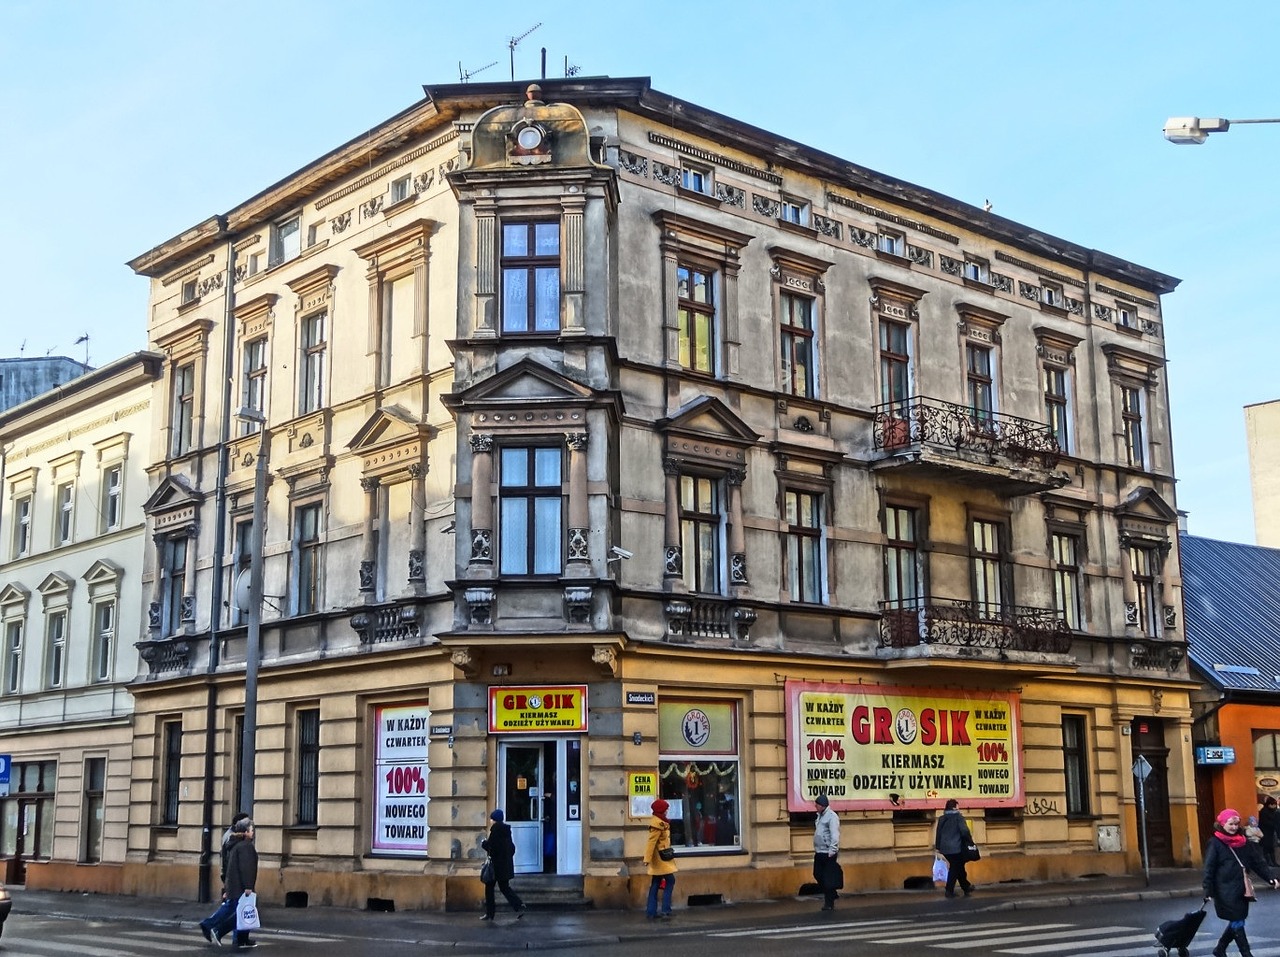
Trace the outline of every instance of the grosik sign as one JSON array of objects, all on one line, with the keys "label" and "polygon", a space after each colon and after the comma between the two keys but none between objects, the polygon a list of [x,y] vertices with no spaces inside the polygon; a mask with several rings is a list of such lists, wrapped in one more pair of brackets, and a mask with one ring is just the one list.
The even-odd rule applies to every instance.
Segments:
[{"label": "grosik sign", "polygon": [[789,681],[786,685],[789,779],[788,810],[812,810],[815,797],[826,793],[834,810],[941,808],[949,797],[968,807],[1021,806],[1024,802],[1021,766],[1018,697],[1015,693],[918,689]]},{"label": "grosik sign", "polygon": [[587,689],[585,685],[569,686],[495,686],[489,688],[489,733],[509,733],[586,732],[588,727]]}]

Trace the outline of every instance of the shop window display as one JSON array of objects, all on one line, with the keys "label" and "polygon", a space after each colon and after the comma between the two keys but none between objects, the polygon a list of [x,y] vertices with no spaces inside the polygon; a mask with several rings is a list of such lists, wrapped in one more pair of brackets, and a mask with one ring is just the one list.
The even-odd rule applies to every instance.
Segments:
[{"label": "shop window display", "polygon": [[664,761],[660,763],[661,793],[671,806],[668,815],[671,823],[673,844],[690,848],[704,846],[738,846],[740,842],[737,797],[739,786],[737,762]]}]

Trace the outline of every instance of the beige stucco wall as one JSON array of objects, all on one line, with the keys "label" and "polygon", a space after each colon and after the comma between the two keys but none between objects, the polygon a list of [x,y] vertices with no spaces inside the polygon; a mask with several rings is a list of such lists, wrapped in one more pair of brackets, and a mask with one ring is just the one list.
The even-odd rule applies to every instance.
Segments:
[{"label": "beige stucco wall", "polygon": [[1249,462],[1256,544],[1267,547],[1280,547],[1280,400],[1246,406],[1244,411]]}]

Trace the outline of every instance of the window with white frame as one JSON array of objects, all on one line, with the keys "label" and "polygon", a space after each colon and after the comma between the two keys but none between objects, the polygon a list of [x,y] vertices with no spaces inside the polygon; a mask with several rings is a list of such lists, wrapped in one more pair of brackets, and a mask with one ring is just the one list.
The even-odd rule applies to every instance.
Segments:
[{"label": "window with white frame", "polygon": [[1072,417],[1073,407],[1069,369],[1060,366],[1047,365],[1043,366],[1044,398],[1046,421],[1059,447],[1064,453],[1071,451],[1074,432],[1072,425]]},{"label": "window with white frame", "polygon": [[716,318],[716,275],[714,271],[701,266],[681,263],[677,268],[679,359],[682,368],[702,373],[715,375],[718,332]]},{"label": "window with white frame", "polygon": [[198,278],[191,278],[183,282],[181,286],[180,297],[180,304],[184,305],[195,302],[198,297]]},{"label": "window with white frame", "polygon": [[905,238],[903,234],[885,230],[880,230],[877,235],[876,244],[877,251],[890,255],[900,257],[905,256]]},{"label": "window with white frame", "polygon": [[988,263],[984,260],[973,258],[966,258],[963,264],[962,271],[963,278],[986,284],[990,283]]},{"label": "window with white frame", "polygon": [[501,573],[508,575],[548,575],[561,573],[563,558],[562,504],[563,490],[562,456],[560,447],[526,447],[511,446],[500,449],[499,515],[500,525],[499,553]]},{"label": "window with white frame", "polygon": [[193,441],[196,367],[194,363],[186,363],[176,366],[173,371],[170,424],[171,434],[171,454],[175,456],[184,455],[192,449]]},{"label": "window with white frame", "polygon": [[32,539],[32,517],[33,497],[30,493],[19,497],[14,500],[14,525],[12,555],[15,559],[26,556],[31,553]]},{"label": "window with white frame", "polygon": [[823,553],[823,507],[822,496],[815,492],[789,489],[784,492],[784,516],[787,523],[786,542],[786,572],[790,598],[792,602],[823,603],[825,596],[825,583]]},{"label": "window with white frame", "polygon": [[102,490],[101,515],[102,531],[107,532],[121,528],[123,517],[123,480],[124,468],[122,463],[116,463],[103,468],[101,475]]},{"label": "window with white frame", "polygon": [[321,311],[301,319],[300,339],[298,413],[305,414],[316,411],[323,407],[323,400],[326,347],[326,330],[327,312]]},{"label": "window with white frame", "polygon": [[808,227],[810,220],[810,204],[804,200],[784,195],[781,200],[778,218],[785,222]]},{"label": "window with white frame", "polygon": [[271,229],[269,266],[275,266],[297,257],[301,251],[302,228],[300,215],[294,215],[274,223]]},{"label": "window with white frame", "polygon": [[321,232],[324,225],[323,221],[310,224],[307,228],[306,239],[306,248],[310,249],[318,245],[321,241]]},{"label": "window with white frame", "polygon": [[55,497],[56,506],[55,525],[56,544],[60,546],[72,542],[74,531],[74,485],[70,481],[59,485],[56,490]]},{"label": "window with white frame", "polygon": [[1120,327],[1128,329],[1134,329],[1138,328],[1138,318],[1136,309],[1132,306],[1124,303],[1118,303],[1115,311],[1116,323]]},{"label": "window with white frame", "polygon": [[161,559],[160,621],[161,637],[169,637],[181,631],[183,598],[185,589],[188,540],[185,534],[162,539],[159,551]]},{"label": "window with white frame", "polygon": [[502,331],[506,333],[554,333],[560,330],[560,222],[517,221],[503,223],[502,228],[501,270],[502,282]]},{"label": "window with white frame", "polygon": [[60,688],[65,680],[67,612],[64,608],[47,614],[46,627],[46,643],[47,687],[52,688]]},{"label": "window with white frame", "polygon": [[1052,533],[1052,546],[1054,597],[1055,611],[1071,630],[1082,630],[1081,610],[1081,592],[1080,539],[1078,535],[1056,531]]},{"label": "window with white frame", "polygon": [[817,396],[817,371],[815,357],[814,299],[782,291],[779,295],[780,327],[780,354],[783,391],[795,396],[812,397]]},{"label": "window with white frame", "polygon": [[970,524],[970,555],[974,606],[978,616],[985,619],[1000,619],[1005,605],[1004,571],[1004,532],[1002,524],[991,519],[974,518]]},{"label": "window with white frame", "polygon": [[412,195],[411,184],[411,175],[407,174],[392,180],[389,190],[389,204],[393,205],[407,199]]},{"label": "window with white frame", "polygon": [[[242,358],[241,408],[251,410],[265,415],[265,393],[267,381],[267,338],[261,337],[244,344]],[[263,423],[248,417],[238,417],[240,433],[244,435],[255,433],[262,427]]]},{"label": "window with white frame", "polygon": [[1141,545],[1129,545],[1128,550],[1130,572],[1133,582],[1136,607],[1136,618],[1134,622],[1142,635],[1155,638],[1160,636],[1160,619],[1158,613],[1159,590],[1156,576],[1158,564],[1154,548]]},{"label": "window with white frame", "polygon": [[5,694],[17,694],[21,688],[23,643],[25,620],[17,619],[5,622],[5,638],[3,688]]},{"label": "window with white frame", "polygon": [[100,601],[93,606],[93,618],[94,626],[91,671],[91,678],[95,683],[110,680],[115,649],[116,600]]},{"label": "window with white frame", "polygon": [[723,507],[722,479],[686,473],[680,476],[680,519],[684,582],[690,593],[721,594],[723,589],[723,540],[725,517]]},{"label": "window with white frame", "polygon": [[685,165],[681,170],[681,186],[687,190],[708,195],[713,194],[713,180],[712,173],[709,168],[692,165]]},{"label": "window with white frame", "polygon": [[968,404],[972,427],[988,431],[993,428],[994,414],[996,410],[993,350],[988,346],[970,342],[965,344],[966,358],[966,387]]},{"label": "window with white frame", "polygon": [[1062,286],[1055,283],[1046,282],[1042,282],[1041,287],[1041,300],[1045,305],[1056,308],[1061,309],[1065,308],[1065,298]]},{"label": "window with white frame", "polygon": [[294,519],[294,555],[296,566],[295,580],[296,584],[295,611],[300,615],[316,613],[319,609],[322,559],[321,526],[322,512],[320,503],[309,503],[296,508]]}]

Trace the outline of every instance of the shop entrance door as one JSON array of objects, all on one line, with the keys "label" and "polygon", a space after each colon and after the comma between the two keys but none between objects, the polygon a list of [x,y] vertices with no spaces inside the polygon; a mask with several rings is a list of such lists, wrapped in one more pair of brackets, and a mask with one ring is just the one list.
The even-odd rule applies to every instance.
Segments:
[{"label": "shop entrance door", "polygon": [[580,874],[582,866],[581,837],[581,740],[574,737],[531,741],[505,741],[500,744],[498,774],[501,800],[516,848],[515,873]]}]

